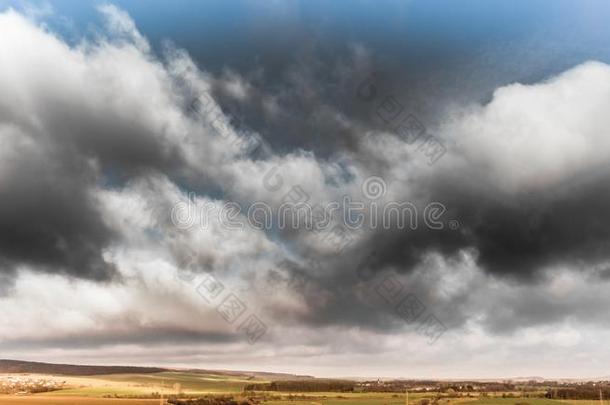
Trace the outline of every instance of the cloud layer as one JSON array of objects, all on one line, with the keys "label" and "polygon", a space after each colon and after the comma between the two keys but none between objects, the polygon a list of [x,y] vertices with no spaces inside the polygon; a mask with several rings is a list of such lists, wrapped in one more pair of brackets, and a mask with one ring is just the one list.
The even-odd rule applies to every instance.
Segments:
[{"label": "cloud layer", "polygon": [[[608,322],[602,309],[607,307],[609,220],[604,210],[608,203],[609,118],[602,111],[610,102],[610,65],[589,61],[536,85],[514,84],[496,89],[489,102],[452,108],[430,130],[449,150],[435,165],[393,127],[373,118],[386,100],[380,84],[374,101],[353,97],[357,86],[373,65],[365,47],[350,45],[346,55],[292,68],[274,88],[260,71],[208,73],[183,50],[167,44],[158,56],[127,14],[110,4],[99,8],[108,23],[98,37],[70,45],[43,26],[11,10],[0,13],[0,140],[0,306],[0,344],[15,357],[122,363],[127,347],[134,362],[152,364],[161,356],[168,364],[267,369],[331,375],[352,374],[353,364],[371,364],[362,374],[406,375],[402,364],[387,365],[396,356],[406,356],[428,376],[474,376],[492,371],[498,356],[510,363],[509,372],[532,374],[525,365],[510,360],[515,353],[527,354],[530,364],[543,360],[549,365],[539,372],[554,372],[552,356],[581,348],[574,369],[583,370],[606,337]],[[365,228],[349,232],[350,243],[339,253],[330,235],[299,229],[230,229],[215,215],[228,200],[244,207],[262,201],[275,210],[299,189],[311,203],[327,204],[348,197],[367,202],[362,186],[371,175],[384,179],[384,192],[375,203],[410,202],[419,207],[439,201],[448,209],[440,218],[444,228]],[[196,291],[209,274],[218,279],[270,328],[254,347]],[[379,284],[391,276],[423,303],[448,329],[434,346],[380,294]],[[169,218],[176,203],[189,208],[191,227],[178,229]],[[244,151],[244,139],[265,141],[254,152]],[[446,361],[465,366],[456,372],[438,366]],[[590,373],[603,372],[603,364],[595,364]],[[339,89],[329,94],[328,80]],[[367,209],[366,219],[378,215]]]}]

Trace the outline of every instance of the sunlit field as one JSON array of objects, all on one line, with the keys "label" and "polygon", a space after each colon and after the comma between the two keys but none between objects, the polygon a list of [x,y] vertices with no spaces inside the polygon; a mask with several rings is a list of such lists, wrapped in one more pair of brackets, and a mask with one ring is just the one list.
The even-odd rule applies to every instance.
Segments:
[{"label": "sunlit field", "polygon": [[119,404],[126,405],[148,405],[159,404],[159,399],[128,399],[81,397],[66,397],[56,396],[36,395],[26,396],[0,395],[0,404],[7,405],[27,405],[31,404],[50,405],[77,405],[81,404],[92,405],[115,405]]},{"label": "sunlit field", "polygon": [[[194,372],[169,371],[148,374],[116,374],[93,376],[68,376],[33,374],[26,375],[31,378],[41,378],[62,383],[64,388],[55,391],[24,395],[0,395],[0,404],[39,404],[43,405],[108,404],[143,405],[168,403],[166,398],[178,396],[183,399],[196,398],[206,395],[218,395],[231,396],[237,399],[254,394],[264,405],[407,405],[406,393],[386,392],[304,392],[258,391],[244,393],[244,389],[248,384],[269,382],[262,378],[251,376]],[[439,398],[437,392],[409,392],[408,405],[541,405],[598,405],[593,401],[562,401],[543,398],[520,397],[520,392],[497,392],[481,398],[478,393],[450,395],[442,394]],[[530,397],[541,393],[529,393]],[[503,395],[512,397],[503,399]]]}]

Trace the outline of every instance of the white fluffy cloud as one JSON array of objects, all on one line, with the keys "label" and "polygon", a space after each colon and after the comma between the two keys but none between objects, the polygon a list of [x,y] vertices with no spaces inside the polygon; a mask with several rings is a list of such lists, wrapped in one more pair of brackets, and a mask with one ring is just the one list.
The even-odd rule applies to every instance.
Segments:
[{"label": "white fluffy cloud", "polygon": [[605,170],[610,156],[610,141],[608,136],[610,117],[604,113],[604,107],[610,103],[610,66],[597,62],[587,62],[539,84],[530,85],[514,84],[499,88],[494,92],[492,100],[484,106],[479,105],[457,112],[455,118],[448,121],[442,130],[455,146],[464,165],[481,169],[492,182],[497,182],[504,189],[511,192],[535,191],[560,185],[576,176],[596,170]]}]

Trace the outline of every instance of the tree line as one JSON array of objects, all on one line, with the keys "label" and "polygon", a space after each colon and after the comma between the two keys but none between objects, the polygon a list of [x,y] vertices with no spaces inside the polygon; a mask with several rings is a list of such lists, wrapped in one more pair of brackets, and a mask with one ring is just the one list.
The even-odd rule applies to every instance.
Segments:
[{"label": "tree line", "polygon": [[268,383],[262,383],[250,384],[244,387],[244,391],[274,391],[297,392],[353,392],[356,383],[352,381],[338,380],[286,380],[284,381],[275,381]]},{"label": "tree line", "polygon": [[552,399],[572,399],[595,400],[600,399],[600,391],[603,399],[607,399],[610,398],[610,386],[602,387],[590,385],[583,385],[581,386],[574,386],[570,387],[554,388],[547,390],[545,397]]}]

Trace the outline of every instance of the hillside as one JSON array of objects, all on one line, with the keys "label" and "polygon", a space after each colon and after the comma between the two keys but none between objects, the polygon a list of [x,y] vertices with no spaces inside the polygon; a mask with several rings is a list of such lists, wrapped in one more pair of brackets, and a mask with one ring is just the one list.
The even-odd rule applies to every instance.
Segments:
[{"label": "hillside", "polygon": [[27,373],[50,374],[73,375],[87,376],[94,375],[117,374],[137,373],[142,374],[163,372],[169,369],[154,367],[111,366],[75,365],[61,364],[57,364],[0,359],[0,373]]},{"label": "hillside", "polygon": [[77,376],[110,375],[108,374],[150,374],[164,372],[176,371],[195,374],[212,375],[223,375],[229,377],[236,377],[246,379],[279,380],[292,380],[315,379],[311,376],[269,372],[251,371],[217,370],[195,369],[184,369],[153,367],[115,366],[77,365],[22,361],[16,360],[0,359],[0,373],[24,373],[53,374]]}]

